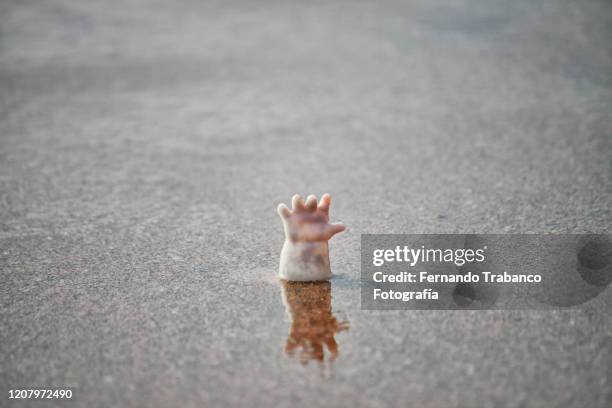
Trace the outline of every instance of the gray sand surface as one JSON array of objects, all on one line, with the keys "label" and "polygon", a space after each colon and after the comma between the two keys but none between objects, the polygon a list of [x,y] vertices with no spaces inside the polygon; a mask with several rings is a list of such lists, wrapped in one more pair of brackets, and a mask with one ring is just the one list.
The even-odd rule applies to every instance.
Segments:
[{"label": "gray sand surface", "polygon": [[[612,232],[612,2],[601,0],[485,0],[373,2],[135,1],[117,3],[48,0],[0,3],[0,391],[0,406],[13,406],[6,397],[9,387],[73,386],[75,407],[350,406],[449,407],[612,407],[612,289],[576,309],[557,311],[361,311],[359,247],[361,233],[459,233]],[[293,193],[333,194],[332,220],[344,222],[350,229],[331,241],[333,315],[350,323],[350,330],[338,333],[339,357],[333,364],[301,363],[284,352],[289,325],[275,273],[283,237],[275,206]]]}]

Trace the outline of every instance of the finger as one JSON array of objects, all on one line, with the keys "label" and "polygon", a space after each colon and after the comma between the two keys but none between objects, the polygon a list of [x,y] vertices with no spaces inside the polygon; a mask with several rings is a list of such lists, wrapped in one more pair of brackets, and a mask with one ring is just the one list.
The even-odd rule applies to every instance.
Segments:
[{"label": "finger", "polygon": [[305,208],[303,199],[297,194],[292,197],[292,210],[295,212],[299,212],[304,210]]},{"label": "finger", "polygon": [[332,336],[328,336],[324,341],[329,351],[331,352],[332,356],[334,356],[338,354],[338,347],[334,337]]},{"label": "finger", "polygon": [[318,209],[326,213],[329,213],[329,210],[331,202],[331,197],[330,195],[326,193],[321,198]]},{"label": "finger", "polygon": [[310,195],[307,199],[305,204],[307,211],[313,212],[316,210],[317,206],[317,200],[315,196],[314,195]]},{"label": "finger", "polygon": [[331,237],[340,232],[344,231],[347,228],[341,223],[337,223],[335,224],[330,224],[329,227],[329,236]]},{"label": "finger", "polygon": [[291,212],[287,206],[283,203],[282,203],[278,205],[277,209],[279,216],[283,219],[287,219],[291,214]]},{"label": "finger", "polygon": [[324,355],[323,344],[319,341],[318,341],[313,344],[312,351],[312,358],[318,361],[321,362],[324,360]]},{"label": "finger", "polygon": [[340,323],[339,323],[337,328],[337,332],[344,331],[348,331],[350,327],[350,325],[348,321],[344,321]]}]

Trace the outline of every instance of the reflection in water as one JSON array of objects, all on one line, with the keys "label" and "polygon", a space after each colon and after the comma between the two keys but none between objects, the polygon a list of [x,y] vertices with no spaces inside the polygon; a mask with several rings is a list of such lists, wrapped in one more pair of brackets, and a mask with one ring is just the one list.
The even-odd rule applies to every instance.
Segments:
[{"label": "reflection in water", "polygon": [[331,282],[289,282],[281,279],[283,300],[288,314],[291,320],[291,325],[285,349],[286,353],[291,357],[296,356],[302,364],[307,364],[311,359],[323,363],[324,359],[324,345],[329,351],[329,361],[333,362],[338,354],[338,346],[334,338],[335,334],[349,328],[348,321],[338,322],[332,313],[331,300]]}]

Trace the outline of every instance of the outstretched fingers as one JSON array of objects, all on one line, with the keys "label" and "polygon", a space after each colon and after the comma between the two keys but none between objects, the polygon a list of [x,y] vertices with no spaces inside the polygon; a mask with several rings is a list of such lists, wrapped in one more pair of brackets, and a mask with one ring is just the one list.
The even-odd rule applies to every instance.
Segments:
[{"label": "outstretched fingers", "polygon": [[334,235],[343,231],[346,229],[345,225],[341,223],[336,223],[334,224],[329,224],[327,229],[327,233],[330,238],[334,236]]},{"label": "outstretched fingers", "polygon": [[301,196],[296,194],[292,198],[292,210],[295,212],[301,212],[305,210],[305,205],[303,200]]},{"label": "outstretched fingers", "polygon": [[306,210],[310,212],[314,212],[317,208],[317,200],[315,196],[314,195],[310,195],[307,199],[305,204]]},{"label": "outstretched fingers", "polygon": [[329,358],[333,361],[337,357],[338,353],[338,346],[333,335],[331,335],[324,339],[324,341],[327,347],[331,354],[331,358]]},{"label": "outstretched fingers", "polygon": [[329,194],[325,193],[321,198],[318,208],[323,212],[327,214],[329,213],[329,210],[331,202],[331,197]]},{"label": "outstretched fingers", "polygon": [[289,217],[291,214],[291,212],[287,206],[283,203],[282,203],[278,205],[277,210],[279,215],[283,220],[289,218]]}]

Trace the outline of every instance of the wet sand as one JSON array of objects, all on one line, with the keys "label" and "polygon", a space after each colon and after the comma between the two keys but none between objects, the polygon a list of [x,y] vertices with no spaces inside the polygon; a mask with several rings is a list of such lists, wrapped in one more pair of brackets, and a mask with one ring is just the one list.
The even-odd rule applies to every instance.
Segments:
[{"label": "wet sand", "polygon": [[[610,140],[612,4],[605,1],[465,1],[447,3],[411,1],[376,5],[366,2],[299,4],[251,2],[174,2],[168,5],[131,1],[118,8],[57,0],[0,5],[0,362],[0,387],[72,386],[76,406],[343,406],[498,407],[609,406],[612,399],[612,296],[609,290],[577,309],[558,311],[412,311],[378,312],[360,310],[359,247],[361,233],[454,233],[611,232],[612,177]],[[312,331],[294,331],[276,275],[283,234],[275,206],[293,194],[333,194],[332,219],[346,223],[348,230],[329,243],[333,279],[320,316],[309,323],[325,345],[324,360],[287,355],[286,346]],[[333,332],[338,355],[332,363],[330,350],[329,332]]]}]

